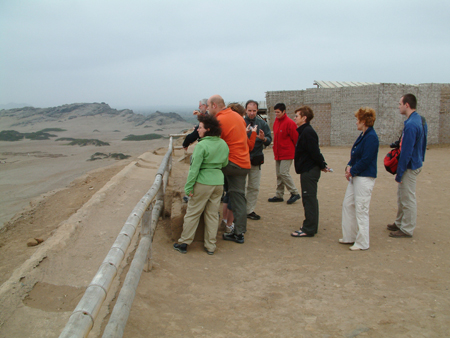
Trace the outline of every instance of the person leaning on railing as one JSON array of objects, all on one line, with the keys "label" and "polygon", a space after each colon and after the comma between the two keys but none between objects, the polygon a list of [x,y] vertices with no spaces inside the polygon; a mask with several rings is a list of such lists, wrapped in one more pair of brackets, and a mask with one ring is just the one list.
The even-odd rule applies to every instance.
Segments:
[{"label": "person leaning on railing", "polygon": [[[191,133],[187,135],[186,136],[184,140],[182,145],[185,150],[187,150],[190,145],[198,140],[200,136],[199,137],[198,128],[198,124]],[[207,99],[202,99],[199,103],[199,108],[198,110],[194,110],[193,115],[196,115],[198,119],[199,116],[207,114]]]},{"label": "person leaning on railing", "polygon": [[204,246],[208,254],[212,255],[216,248],[216,239],[219,222],[219,217],[220,201],[223,193],[224,177],[222,170],[228,163],[229,149],[225,141],[219,137],[222,131],[218,120],[214,117],[210,115],[199,115],[199,126],[198,130],[200,138],[199,142],[195,148],[191,159],[191,163],[185,188],[186,195],[190,197],[184,219],[183,231],[179,240],[173,245],[174,249],[182,253],[187,253],[187,246],[191,244],[194,238],[201,214],[204,212],[205,230]]}]

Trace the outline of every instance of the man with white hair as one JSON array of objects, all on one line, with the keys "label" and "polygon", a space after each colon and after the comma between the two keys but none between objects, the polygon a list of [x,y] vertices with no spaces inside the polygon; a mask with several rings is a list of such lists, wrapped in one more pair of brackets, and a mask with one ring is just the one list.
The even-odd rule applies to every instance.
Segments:
[{"label": "man with white hair", "polygon": [[[195,142],[199,139],[198,128],[198,124],[194,129],[194,131],[186,136],[182,146],[186,151],[190,145]],[[193,115],[202,115],[207,114],[207,99],[201,99],[203,100],[199,101],[199,106],[198,110],[194,110]]]}]

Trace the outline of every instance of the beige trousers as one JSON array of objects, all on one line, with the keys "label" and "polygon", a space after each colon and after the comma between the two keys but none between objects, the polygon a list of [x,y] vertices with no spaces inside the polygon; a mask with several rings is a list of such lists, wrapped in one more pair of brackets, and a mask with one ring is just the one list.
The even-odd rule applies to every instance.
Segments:
[{"label": "beige trousers", "polygon": [[253,212],[256,206],[258,196],[259,192],[261,175],[261,170],[259,165],[257,166],[252,165],[250,171],[247,176],[246,196],[247,202],[247,207],[246,211],[248,215]]},{"label": "beige trousers", "polygon": [[220,202],[223,190],[223,186],[214,186],[201,184],[197,182],[194,186],[193,195],[189,200],[186,213],[184,218],[183,231],[178,242],[190,245],[194,239],[195,233],[199,223],[200,216],[204,212],[205,229],[204,234],[204,245],[207,251],[214,252],[216,248],[216,239],[219,223],[219,214]]},{"label": "beige trousers", "polygon": [[398,208],[397,216],[395,224],[399,229],[405,233],[412,236],[416,226],[417,218],[417,207],[415,191],[416,189],[416,183],[417,175],[421,172],[422,168],[419,168],[415,170],[407,169],[402,177],[402,183],[398,184],[397,200]]},{"label": "beige trousers", "polygon": [[276,197],[283,198],[284,194],[285,188],[292,194],[297,195],[299,193],[290,174],[290,168],[292,164],[293,160],[276,160],[276,170],[277,182]]}]

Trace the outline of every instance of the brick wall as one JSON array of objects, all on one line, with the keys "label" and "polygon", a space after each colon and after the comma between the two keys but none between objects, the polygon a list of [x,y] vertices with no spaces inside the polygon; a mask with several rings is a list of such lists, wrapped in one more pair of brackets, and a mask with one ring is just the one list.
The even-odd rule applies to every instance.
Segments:
[{"label": "brick wall", "polygon": [[271,91],[266,93],[266,101],[268,110],[269,124],[272,128],[275,117],[273,107],[277,103],[282,102],[286,104],[288,116],[292,118],[296,109],[303,105],[309,105],[316,115],[311,124],[318,133],[321,145],[329,145],[336,146],[353,144],[359,133],[356,127],[354,113],[361,107],[370,107],[376,110],[377,116],[375,127],[381,144],[389,144],[399,137],[403,128],[404,117],[398,112],[398,102],[402,95],[409,93],[416,95],[418,102],[417,111],[427,119],[428,127],[428,144],[450,143],[450,84],[426,84],[416,85],[394,84],[380,84],[357,87],[349,87],[326,89],[315,88],[297,91]]},{"label": "brick wall", "polygon": [[450,85],[443,85],[441,89],[440,103],[439,124],[439,143],[450,143]]}]

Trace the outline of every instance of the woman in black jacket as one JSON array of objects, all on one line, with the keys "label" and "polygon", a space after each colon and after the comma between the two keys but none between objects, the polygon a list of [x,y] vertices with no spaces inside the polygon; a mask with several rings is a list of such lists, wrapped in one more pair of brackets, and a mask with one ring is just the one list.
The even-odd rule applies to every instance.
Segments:
[{"label": "woman in black jacket", "polygon": [[322,171],[325,172],[331,171],[327,166],[323,156],[320,151],[319,144],[319,139],[317,134],[310,124],[314,116],[312,109],[308,106],[303,106],[295,111],[295,121],[298,127],[297,131],[299,135],[295,149],[295,156],[294,160],[296,173],[300,175],[301,190],[305,219],[301,228],[299,231],[294,231],[291,236],[300,238],[303,237],[312,237],[318,232],[319,212],[319,206],[317,196],[317,185]]}]

